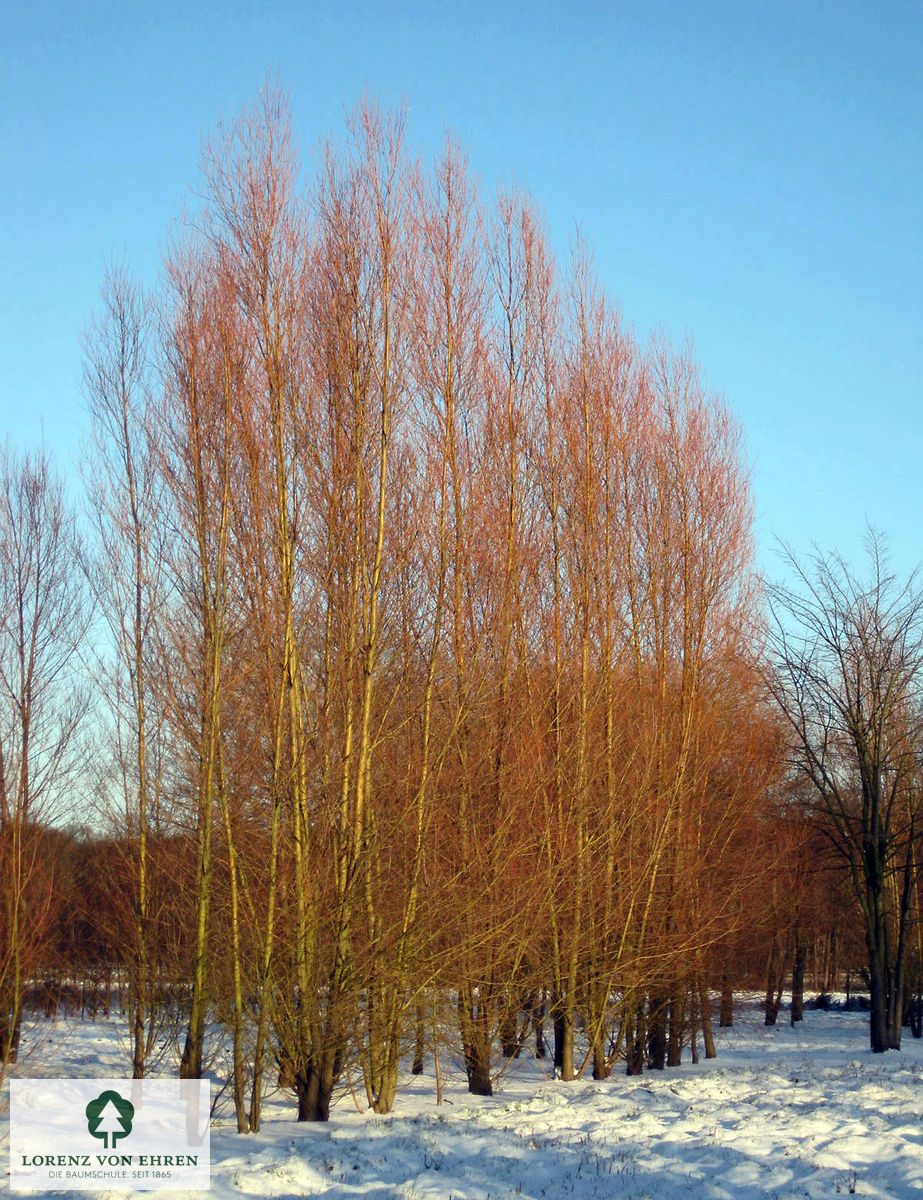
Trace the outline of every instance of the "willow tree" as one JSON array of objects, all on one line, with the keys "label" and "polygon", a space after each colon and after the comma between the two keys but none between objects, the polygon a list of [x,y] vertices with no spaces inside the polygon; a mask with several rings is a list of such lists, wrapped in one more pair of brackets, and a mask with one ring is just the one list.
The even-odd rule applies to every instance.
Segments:
[{"label": "willow tree", "polygon": [[168,633],[174,663],[170,683],[175,724],[186,750],[196,846],[192,997],[180,1072],[185,1079],[202,1076],[205,1028],[208,1017],[209,938],[213,863],[212,835],[213,820],[223,784],[221,715],[228,606],[228,548],[230,507],[231,403],[240,385],[242,351],[221,293],[231,286],[222,278],[221,267],[193,245],[179,248],[168,262],[172,307],[165,351],[166,377],[161,424],[163,467],[171,497],[172,514],[177,534],[172,555],[177,597],[176,612]]},{"label": "willow tree", "polygon": [[[257,100],[207,142],[203,163],[206,203],[202,221],[209,251],[225,280],[217,327],[223,362],[231,351],[239,369],[224,377],[229,386],[224,402],[225,427],[232,442],[221,480],[236,480],[232,493],[218,489],[229,505],[221,519],[233,524],[227,546],[247,628],[243,641],[261,694],[255,706],[263,726],[251,740],[268,748],[252,806],[257,823],[270,826],[264,909],[257,914],[254,901],[261,864],[246,865],[234,849],[232,829],[226,824],[233,881],[240,878],[257,948],[254,986],[258,1015],[254,1034],[249,1128],[258,1130],[269,1026],[284,1006],[293,1017],[294,1045],[285,1049],[299,1088],[299,1116],[316,1108],[318,1041],[313,968],[318,900],[309,869],[312,837],[309,818],[308,727],[304,681],[304,644],[298,633],[313,593],[300,569],[304,542],[304,473],[300,448],[310,412],[304,371],[306,223],[299,183],[299,166],[286,99],[278,87],[266,85]],[[291,853],[296,925],[289,938],[292,971],[282,983],[278,961],[278,906],[283,839]]]},{"label": "willow tree", "polygon": [[147,299],[122,267],[107,272],[102,291],[102,308],[87,337],[84,382],[91,417],[92,443],[86,462],[89,494],[97,537],[97,552],[90,575],[99,606],[109,628],[112,656],[106,676],[114,720],[115,747],[123,799],[121,819],[130,856],[132,935],[127,951],[133,1076],[143,1077],[156,1032],[152,951],[153,910],[148,845],[150,826],[156,819],[160,777],[155,760],[160,711],[151,712],[151,673],[155,618],[163,596],[163,526],[159,519],[161,477],[151,442],[153,405],[151,313]]}]

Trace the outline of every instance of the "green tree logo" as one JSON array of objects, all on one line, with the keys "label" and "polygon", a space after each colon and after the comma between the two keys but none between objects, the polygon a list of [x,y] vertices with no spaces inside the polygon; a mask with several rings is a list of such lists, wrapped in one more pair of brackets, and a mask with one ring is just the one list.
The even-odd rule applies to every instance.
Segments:
[{"label": "green tree logo", "polygon": [[106,1090],[88,1104],[85,1109],[90,1135],[104,1140],[104,1148],[108,1149],[115,1148],[117,1140],[127,1137],[131,1132],[135,1106],[114,1090]]}]

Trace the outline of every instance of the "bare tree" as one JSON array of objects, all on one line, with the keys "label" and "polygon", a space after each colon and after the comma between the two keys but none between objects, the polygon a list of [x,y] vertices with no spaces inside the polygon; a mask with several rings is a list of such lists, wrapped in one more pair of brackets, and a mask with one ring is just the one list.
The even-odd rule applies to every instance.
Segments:
[{"label": "bare tree", "polygon": [[63,485],[45,453],[18,454],[7,442],[0,451],[0,882],[0,1078],[17,1055],[22,1014],[23,989],[29,965],[29,951],[37,947],[39,910],[29,904],[41,866],[40,826],[59,810],[78,764],[76,735],[88,698],[79,681],[76,651],[86,631],[88,618],[73,515],[65,499]]},{"label": "bare tree", "polygon": [[209,932],[213,862],[213,815],[222,800],[223,782],[221,713],[225,665],[228,604],[227,546],[230,509],[231,399],[242,387],[242,354],[222,292],[231,290],[219,266],[206,255],[184,250],[177,250],[168,263],[174,310],[166,350],[167,371],[162,430],[163,467],[170,491],[178,536],[174,549],[174,571],[181,600],[169,634],[174,664],[171,686],[175,722],[187,749],[190,790],[194,796],[197,850],[193,985],[189,1021],[181,1066],[183,1078],[198,1078],[202,1075],[204,1037],[208,1011]]},{"label": "bare tree", "polygon": [[906,961],[918,871],[923,812],[920,761],[923,750],[923,596],[914,574],[902,583],[887,568],[882,537],[871,531],[868,537],[870,579],[862,582],[840,556],[816,554],[806,567],[789,550],[784,555],[800,590],[779,585],[771,589],[775,658],[772,689],[793,733],[793,763],[809,782],[827,834],[849,872],[853,893],[863,917],[871,998],[870,1043],[874,1052],[900,1048]]},{"label": "bare tree", "polygon": [[154,1034],[153,977],[150,950],[152,911],[148,854],[149,827],[156,814],[159,774],[152,762],[158,719],[150,714],[149,675],[154,621],[162,595],[162,526],[159,521],[159,475],[149,442],[152,401],[149,309],[144,295],[122,267],[108,270],[102,290],[102,310],[86,337],[84,381],[92,425],[92,442],[84,463],[96,535],[96,551],[89,574],[100,609],[109,627],[112,659],[105,677],[114,718],[116,757],[124,803],[121,820],[130,861],[133,923],[128,953],[133,1076],[143,1077]]}]

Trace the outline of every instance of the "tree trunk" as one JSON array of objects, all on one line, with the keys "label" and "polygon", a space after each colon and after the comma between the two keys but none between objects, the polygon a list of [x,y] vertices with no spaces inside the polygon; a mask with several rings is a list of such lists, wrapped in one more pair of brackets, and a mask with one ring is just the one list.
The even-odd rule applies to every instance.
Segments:
[{"label": "tree trunk", "polygon": [[611,1066],[606,1053],[606,1019],[609,990],[605,982],[596,979],[586,985],[586,1008],[585,1025],[590,1041],[590,1052],[592,1060],[592,1077],[597,1080],[606,1079],[611,1072]]},{"label": "tree trunk", "polygon": [[633,1001],[628,1001],[632,1007],[627,1010],[625,1015],[626,1029],[626,1074],[630,1076],[637,1076],[643,1073],[645,1053],[645,1023],[642,1005]]},{"label": "tree trunk", "polygon": [[17,1063],[21,1029],[21,1011],[17,1011],[11,1020],[3,1020],[0,1024],[0,1064],[4,1065]]},{"label": "tree trunk", "polygon": [[514,994],[508,994],[503,997],[499,1031],[502,1055],[507,1059],[518,1058],[521,1050],[521,1042],[518,1025],[518,1011]]},{"label": "tree trunk", "polygon": [[484,997],[479,995],[475,1001],[473,990],[470,986],[463,989],[459,996],[459,1017],[469,1094],[488,1096],[493,1094],[491,1075],[491,1049],[487,1010]]},{"label": "tree trunk", "polygon": [[716,1058],[717,1054],[712,1025],[711,1002],[708,989],[699,981],[699,995],[701,1007],[702,1032],[706,1058],[711,1059]]},{"label": "tree trunk", "polygon": [[297,1113],[297,1121],[327,1121],[329,1117],[330,1102],[336,1077],[334,1052],[326,1050],[303,1068],[296,1072],[295,1083],[298,1104]]},{"label": "tree trunk", "polygon": [[415,1002],[415,1049],[412,1067],[412,1074],[419,1075],[423,1073],[424,1065],[425,1031],[425,997],[421,991],[417,996]]},{"label": "tree trunk", "polygon": [[667,1048],[667,1033],[666,1026],[667,1006],[668,1002],[665,996],[661,994],[652,994],[649,999],[648,1034],[648,1058],[651,1069],[658,1070],[663,1070],[666,1062]]},{"label": "tree trunk", "polygon": [[209,787],[199,810],[196,903],[195,957],[194,964],[192,1001],[179,1076],[185,1079],[197,1079],[202,1077],[204,1042],[208,1003],[208,939],[212,868],[211,845],[211,791]]},{"label": "tree trunk", "polygon": [[373,1110],[379,1114],[386,1114],[392,1111],[397,1089],[399,1061],[399,1038],[392,1038],[386,1048],[385,1057],[380,1070],[378,1090],[373,1103]]},{"label": "tree trunk", "polygon": [[[870,998],[870,1016],[869,1025],[870,1047],[874,1053],[882,1053],[891,1047],[891,1030],[889,1026],[889,990],[886,963],[886,932],[878,908],[875,897],[871,906],[874,915],[867,925],[866,936]],[[897,1049],[900,1044],[900,1032],[898,1028],[897,1041]]]},{"label": "tree trunk", "polygon": [[229,865],[230,913],[230,932],[233,1002],[232,1035],[233,1077],[233,1094],[238,1133],[249,1132],[250,1126],[245,1097],[246,1089],[246,1071],[244,1059],[244,1003],[241,967],[238,864],[229,803],[222,764],[219,769],[220,779],[219,791],[224,822]]},{"label": "tree trunk", "polygon": [[692,1063],[699,1064],[699,1056],[697,1042],[697,991],[695,983],[690,986],[689,997],[689,1025],[690,1043]]},{"label": "tree trunk", "polygon": [[559,1077],[562,1071],[564,1060],[564,1042],[565,1038],[564,1019],[562,1011],[556,1003],[553,1020],[554,1050],[553,1056],[555,1072]]},{"label": "tree trunk", "polygon": [[796,933],[795,944],[795,950],[792,974],[792,997],[790,1021],[792,1026],[803,1020],[804,992],[804,984],[807,950],[806,942],[800,930]]},{"label": "tree trunk", "polygon": [[781,993],[783,972],[781,965],[784,961],[784,955],[780,953],[777,937],[773,937],[766,969],[766,991],[764,1005],[764,1024],[771,1027],[776,1024],[781,1003]]},{"label": "tree trunk", "polygon": [[913,996],[908,1009],[909,1026],[913,1037],[917,1039],[923,1037],[923,996],[918,992]]},{"label": "tree trunk", "polygon": [[592,1049],[592,1079],[597,1080],[607,1079],[611,1072],[611,1067],[605,1051],[605,1036],[603,1028],[599,1027],[594,1037]]},{"label": "tree trunk", "polygon": [[489,1058],[482,1043],[477,1039],[465,1049],[465,1061],[469,1093],[481,1096],[491,1096],[493,1092]]},{"label": "tree trunk", "polygon": [[535,1003],[532,1009],[532,1024],[535,1041],[535,1057],[540,1060],[546,1058],[547,1050],[544,1037],[544,1021],[545,1009],[544,994],[542,994]]},{"label": "tree trunk", "polygon": [[728,974],[726,972],[722,974],[721,987],[721,995],[719,1021],[719,1028],[728,1028],[733,1027],[733,991]]},{"label": "tree trunk", "polygon": [[674,1067],[681,1065],[683,1043],[685,1039],[685,1010],[684,999],[681,992],[677,987],[670,998],[667,1011],[668,1022],[667,1066]]},{"label": "tree trunk", "polygon": [[568,990],[565,1006],[561,1014],[561,1059],[560,1076],[563,1080],[572,1081],[576,1076],[574,1060],[576,1011],[572,999],[572,993]]}]

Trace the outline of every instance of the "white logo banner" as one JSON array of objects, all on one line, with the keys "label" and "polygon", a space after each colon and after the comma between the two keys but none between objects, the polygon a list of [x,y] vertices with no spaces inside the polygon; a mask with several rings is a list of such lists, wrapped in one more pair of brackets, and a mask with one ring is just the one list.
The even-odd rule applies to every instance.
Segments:
[{"label": "white logo banner", "polygon": [[208,1080],[143,1079],[11,1079],[10,1083],[10,1185],[13,1192],[100,1190],[208,1189],[210,1182],[210,1088]]}]

